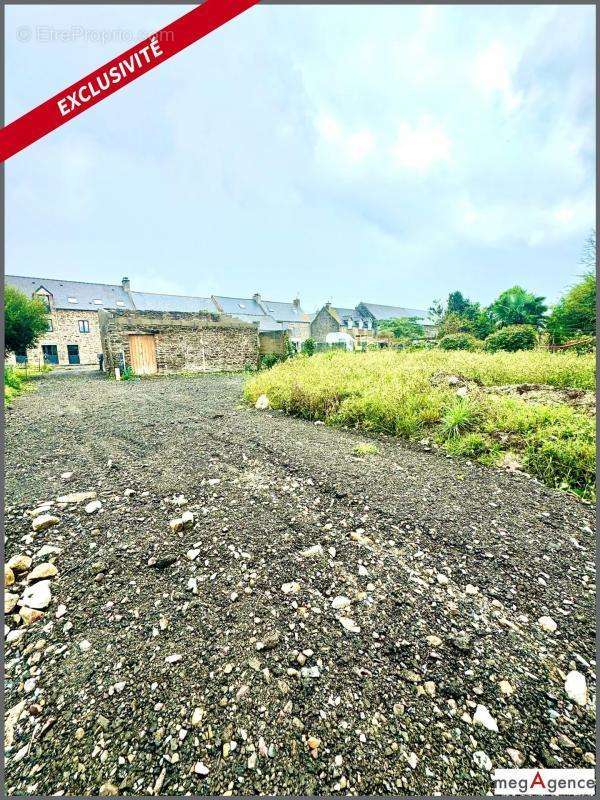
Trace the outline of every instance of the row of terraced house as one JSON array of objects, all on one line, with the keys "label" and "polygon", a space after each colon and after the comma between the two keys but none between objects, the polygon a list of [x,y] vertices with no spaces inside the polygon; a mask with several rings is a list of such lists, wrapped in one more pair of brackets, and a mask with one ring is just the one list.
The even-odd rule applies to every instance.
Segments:
[{"label": "row of terraced house", "polygon": [[9,355],[9,361],[62,365],[97,364],[103,351],[101,328],[102,311],[122,316],[135,311],[138,315],[160,315],[162,322],[168,317],[171,326],[185,322],[190,331],[190,321],[196,318],[218,321],[221,326],[228,320],[236,321],[238,330],[240,321],[255,329],[260,354],[279,351],[285,338],[297,350],[308,337],[323,343],[347,339],[359,344],[381,341],[384,345],[386,340],[378,336],[378,324],[385,319],[404,317],[417,318],[431,334],[434,330],[423,310],[361,302],[354,308],[344,308],[327,303],[315,313],[309,314],[302,309],[299,297],[290,302],[266,300],[258,293],[248,298],[213,296],[201,297],[144,292],[132,289],[129,279],[124,277],[118,285],[45,278],[6,275],[5,282],[31,297],[42,299],[48,311],[48,329],[33,349]]}]

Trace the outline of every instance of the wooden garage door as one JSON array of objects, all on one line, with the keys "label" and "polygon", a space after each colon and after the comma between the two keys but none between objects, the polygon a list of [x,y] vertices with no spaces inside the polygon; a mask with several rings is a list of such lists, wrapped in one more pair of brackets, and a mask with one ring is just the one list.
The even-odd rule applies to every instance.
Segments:
[{"label": "wooden garage door", "polygon": [[138,375],[156,374],[157,370],[156,351],[154,335],[130,335],[129,339],[130,343],[130,352],[131,366],[134,372]]}]

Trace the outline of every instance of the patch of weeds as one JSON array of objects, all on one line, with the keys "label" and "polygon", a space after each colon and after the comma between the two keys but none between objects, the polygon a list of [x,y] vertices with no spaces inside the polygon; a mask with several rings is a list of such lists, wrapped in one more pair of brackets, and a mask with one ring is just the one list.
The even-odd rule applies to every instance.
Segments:
[{"label": "patch of weeds", "polygon": [[443,439],[451,439],[460,436],[475,427],[480,417],[480,414],[476,406],[469,400],[465,398],[458,398],[448,407],[441,420],[440,429],[440,434]]},{"label": "patch of weeds", "polygon": [[378,454],[379,450],[375,444],[369,443],[358,443],[354,448],[354,453],[358,456],[365,456]]}]

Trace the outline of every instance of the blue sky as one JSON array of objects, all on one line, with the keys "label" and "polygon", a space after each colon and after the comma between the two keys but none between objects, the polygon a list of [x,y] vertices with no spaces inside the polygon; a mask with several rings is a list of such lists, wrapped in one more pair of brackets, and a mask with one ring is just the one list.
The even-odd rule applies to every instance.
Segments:
[{"label": "blue sky", "polygon": [[[311,311],[328,300],[348,307],[362,300],[423,308],[457,288],[472,298],[488,304],[502,290],[518,282],[553,301],[580,274],[580,251],[595,219],[594,7],[588,6],[258,6],[10,159],[6,167],[6,270],[13,273],[116,283],[127,274],[134,288],[175,293],[248,295],[257,290],[270,299],[287,299],[299,292],[304,307]],[[12,120],[188,10],[190,6],[42,6],[6,6],[6,120]]]}]

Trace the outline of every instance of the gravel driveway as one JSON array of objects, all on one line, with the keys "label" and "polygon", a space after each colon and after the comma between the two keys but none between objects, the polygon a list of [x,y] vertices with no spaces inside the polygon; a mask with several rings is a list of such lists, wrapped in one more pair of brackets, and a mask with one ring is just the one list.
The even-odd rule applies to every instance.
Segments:
[{"label": "gravel driveway", "polygon": [[[52,600],[39,621],[24,627],[8,614],[6,709],[15,708],[14,740],[8,749],[6,783],[10,794],[412,795],[488,793],[493,767],[594,765],[594,509],[525,477],[507,474],[392,440],[378,439],[379,453],[359,458],[353,454],[360,435],[241,406],[241,376],[179,377],[117,383],[94,374],[54,375],[38,382],[37,392],[18,398],[7,416],[6,497],[6,556],[31,555],[35,564],[54,562],[59,575],[49,578]],[[88,514],[85,501],[58,502],[59,495],[95,491],[102,508]],[[31,510],[53,500],[38,516],[57,516],[59,523],[33,533]],[[564,679],[587,684],[569,698]],[[27,573],[17,571],[13,592],[22,592]]]}]

